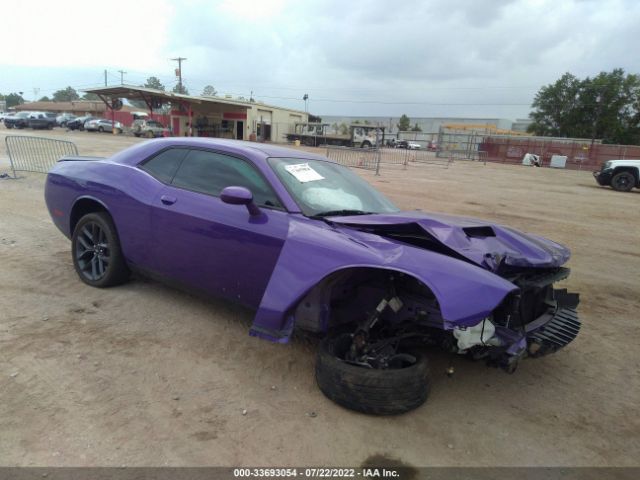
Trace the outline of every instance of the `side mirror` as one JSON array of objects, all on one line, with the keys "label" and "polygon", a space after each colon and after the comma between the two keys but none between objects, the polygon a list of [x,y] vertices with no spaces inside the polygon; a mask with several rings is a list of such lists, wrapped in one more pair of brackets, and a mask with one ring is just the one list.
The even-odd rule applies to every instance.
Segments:
[{"label": "side mirror", "polygon": [[223,189],[220,196],[221,200],[225,203],[233,205],[245,205],[247,208],[251,216],[256,216],[261,214],[260,209],[255,205],[251,191],[244,187],[236,186],[230,186]]}]

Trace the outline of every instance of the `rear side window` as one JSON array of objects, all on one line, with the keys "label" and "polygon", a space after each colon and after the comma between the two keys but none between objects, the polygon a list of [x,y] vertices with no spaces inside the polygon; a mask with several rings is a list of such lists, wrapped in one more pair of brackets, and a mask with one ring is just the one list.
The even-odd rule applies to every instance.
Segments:
[{"label": "rear side window", "polygon": [[163,183],[170,183],[187,152],[186,149],[171,148],[163,151],[154,157],[146,161],[140,168],[148,173]]},{"label": "rear side window", "polygon": [[282,206],[276,194],[259,172],[249,163],[238,158],[208,151],[192,150],[183,161],[172,182],[174,186],[219,197],[222,190],[229,186],[241,186],[250,190],[254,197],[254,201],[259,205],[281,208]]}]

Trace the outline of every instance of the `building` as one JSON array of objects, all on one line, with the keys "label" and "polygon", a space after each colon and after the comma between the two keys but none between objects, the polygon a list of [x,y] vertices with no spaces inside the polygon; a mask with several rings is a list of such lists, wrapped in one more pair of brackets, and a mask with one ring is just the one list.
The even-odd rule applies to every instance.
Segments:
[{"label": "building", "polygon": [[528,127],[533,123],[533,119],[516,119],[511,128],[512,130],[520,132],[526,132]]},{"label": "building", "polygon": [[308,113],[302,111],[283,108],[258,102],[218,97],[191,96],[142,87],[125,85],[89,89],[85,92],[97,94],[107,109],[106,117],[115,119],[127,125],[130,120],[118,109],[122,104],[122,100],[142,101],[146,104],[149,115],[169,127],[173,135],[182,136],[188,135],[249,140],[256,140],[282,142],[285,134],[292,133],[295,123],[308,122]]},{"label": "building", "polygon": [[[469,125],[480,126],[485,125],[488,127],[492,126],[498,129],[504,130],[508,130],[512,129],[513,120],[498,118],[472,118],[450,117],[410,117],[410,122],[412,127],[416,124],[420,127],[421,131],[427,133],[437,133],[441,127],[447,127],[465,125]],[[365,117],[347,116],[322,116],[322,121],[332,125],[344,123],[348,125],[355,121],[368,122],[373,125],[385,126],[387,130],[387,134],[393,134],[397,132],[397,125],[400,121],[400,117],[364,116]]]}]

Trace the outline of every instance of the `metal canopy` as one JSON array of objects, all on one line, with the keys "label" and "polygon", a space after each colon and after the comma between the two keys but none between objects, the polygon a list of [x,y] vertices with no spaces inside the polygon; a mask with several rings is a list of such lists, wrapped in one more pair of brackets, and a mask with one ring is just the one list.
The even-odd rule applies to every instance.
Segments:
[{"label": "metal canopy", "polygon": [[209,103],[231,105],[248,109],[251,107],[245,103],[216,97],[200,97],[181,94],[143,87],[128,85],[119,85],[86,89],[82,91],[89,93],[93,93],[104,99],[104,97],[117,98],[123,98],[137,100],[143,100],[149,106],[150,110],[154,100],[161,100],[165,102],[198,104]]}]

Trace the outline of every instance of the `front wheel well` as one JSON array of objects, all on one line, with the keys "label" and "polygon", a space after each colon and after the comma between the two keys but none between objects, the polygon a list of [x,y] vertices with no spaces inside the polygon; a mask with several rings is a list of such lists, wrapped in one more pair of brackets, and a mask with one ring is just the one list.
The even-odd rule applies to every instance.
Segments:
[{"label": "front wheel well", "polygon": [[82,198],[76,202],[72,208],[70,218],[69,226],[70,230],[69,233],[72,235],[79,220],[87,214],[104,211],[108,213],[107,209],[98,201],[88,198]]},{"label": "front wheel well", "polygon": [[[372,311],[387,294],[390,283],[394,284],[397,295],[403,299],[422,299],[432,312],[440,310],[435,294],[429,287],[415,277],[400,271],[371,267],[350,267],[333,272],[320,281],[299,300],[293,310],[296,328],[317,333],[324,333],[343,324],[361,320],[361,317]],[[412,312],[412,307],[407,306],[410,310],[401,312],[401,315],[409,315],[418,312]]]}]

